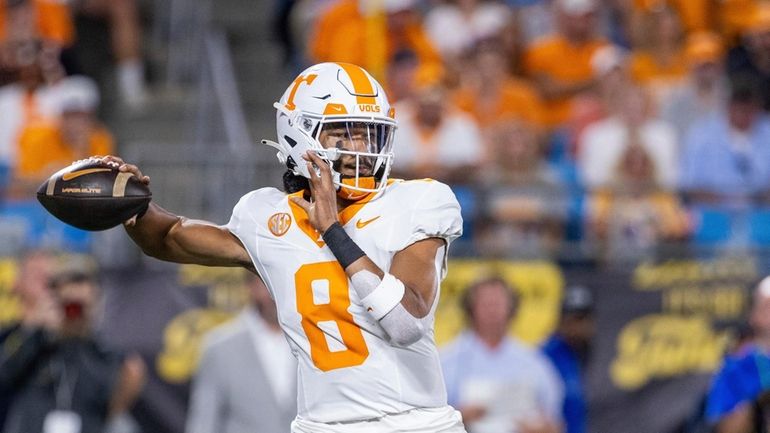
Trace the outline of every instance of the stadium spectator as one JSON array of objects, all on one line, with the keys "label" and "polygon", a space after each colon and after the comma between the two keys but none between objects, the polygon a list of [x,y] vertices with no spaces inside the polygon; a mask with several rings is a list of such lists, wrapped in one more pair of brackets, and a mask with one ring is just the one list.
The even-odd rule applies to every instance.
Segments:
[{"label": "stadium spectator", "polygon": [[651,156],[643,146],[633,143],[625,148],[613,172],[613,176],[605,186],[594,191],[589,200],[588,219],[591,233],[598,242],[603,254],[609,260],[621,260],[634,259],[652,253],[659,242],[681,240],[689,233],[689,223],[688,218],[677,196],[672,192],[662,188],[656,178],[655,173],[659,169]]},{"label": "stadium spectator", "polygon": [[[713,24],[711,15],[715,6],[708,0],[632,0],[631,5],[635,16],[643,16],[656,13],[664,9],[668,9],[674,11],[686,32],[706,31],[712,28]],[[631,31],[644,31],[644,25],[640,28],[637,28]],[[632,22],[639,22],[639,19],[633,19]]]},{"label": "stadium spectator", "polygon": [[599,81],[598,85],[591,94],[580,96],[598,96],[604,112],[604,116],[618,111],[621,107],[623,101],[621,97],[628,88],[633,85],[631,76],[630,63],[630,56],[628,51],[623,48],[616,45],[607,45],[597,50],[591,60],[591,65]]},{"label": "stadium spectator", "polygon": [[687,73],[687,64],[685,60],[684,37],[678,17],[675,11],[667,7],[663,7],[653,13],[647,14],[647,24],[645,32],[645,41],[639,49],[633,51],[630,60],[630,71],[635,81],[645,87],[652,96],[657,107],[660,101],[666,98],[668,94],[681,85]]},{"label": "stadium spectator", "polygon": [[505,2],[513,11],[515,27],[519,29],[519,33],[524,44],[528,45],[545,36],[554,31],[555,26],[552,0],[505,0]]},{"label": "stadium spectator", "polygon": [[55,44],[60,48],[68,47],[75,41],[75,29],[70,9],[69,3],[56,0],[7,0],[0,3],[0,43],[13,42],[38,38]]},{"label": "stadium spectator", "polygon": [[555,0],[558,27],[559,31],[532,44],[525,53],[525,72],[534,79],[541,96],[545,100],[546,124],[551,127],[561,126],[568,118],[574,97],[593,88],[596,83],[595,72],[592,67],[591,60],[596,51],[607,44],[603,39],[596,35],[596,22],[597,6],[595,0]]},{"label": "stadium spectator", "polygon": [[556,330],[542,346],[543,353],[549,358],[560,375],[564,385],[565,395],[562,413],[566,428],[565,433],[586,433],[588,426],[588,406],[585,383],[585,371],[589,359],[592,343],[596,330],[593,296],[588,288],[581,286],[566,287],[561,305],[561,312],[558,326]]},{"label": "stadium spectator", "polygon": [[770,3],[763,2],[758,4],[747,20],[742,43],[731,50],[728,55],[727,64],[728,73],[731,79],[749,75],[754,77],[759,84],[757,90],[761,96],[761,103],[764,110],[770,111]]},{"label": "stadium spectator", "polygon": [[680,187],[689,200],[696,202],[746,205],[770,191],[770,119],[762,114],[760,88],[752,76],[733,80],[727,113],[721,112],[704,117],[694,122],[688,132],[682,155]]},{"label": "stadium spectator", "polygon": [[720,2],[716,11],[716,30],[724,37],[726,42],[731,46],[739,42],[741,36],[751,24],[755,10],[764,0],[724,0]]},{"label": "stadium spectator", "polygon": [[124,414],[131,406],[143,387],[144,379],[144,362],[137,356],[123,357],[107,348],[93,332],[99,304],[100,290],[93,276],[81,271],[70,269],[53,276],[49,283],[51,293],[29,313],[7,338],[0,354],[0,384],[14,391],[14,398],[3,429],[3,433],[60,432],[102,433],[108,421]]},{"label": "stadium spectator", "polygon": [[[570,165],[574,164],[576,156],[580,151],[580,138],[586,128],[614,113],[619,112],[621,96],[632,84],[629,70],[628,53],[625,49],[615,45],[606,45],[596,51],[591,60],[592,67],[597,77],[598,83],[591,91],[576,96],[573,100],[566,128],[559,133],[553,134],[552,151],[557,151],[560,144],[566,152],[566,160]],[[563,144],[560,140],[564,140]]]},{"label": "stadium spectator", "polygon": [[417,81],[419,61],[415,53],[410,50],[401,50],[395,54],[389,63],[386,73],[386,84],[388,93],[391,99],[391,103],[396,104],[404,100],[414,96]]},{"label": "stadium spectator", "polygon": [[770,400],[768,392],[769,386],[766,380],[766,376],[770,363],[769,351],[770,347],[770,278],[764,278],[755,289],[749,318],[753,333],[752,342],[728,356],[714,378],[707,397],[706,408],[706,416],[713,426],[715,433],[748,433],[766,431],[770,414]]},{"label": "stadium spectator", "polygon": [[18,44],[33,40],[40,40],[55,51],[55,56],[59,57],[63,62],[69,65],[72,58],[73,46],[76,41],[76,30],[71,9],[72,2],[57,0],[8,0],[0,3],[0,86],[11,83],[16,79],[15,75],[16,63],[13,52]]},{"label": "stadium spectator", "polygon": [[500,122],[490,129],[487,142],[489,156],[480,173],[478,181],[485,199],[483,205],[484,218],[478,224],[475,232],[477,251],[483,251],[485,255],[508,257],[525,257],[532,258],[555,257],[564,232],[564,224],[567,217],[567,191],[557,175],[546,162],[534,128],[526,122],[514,120]]},{"label": "stadium spectator", "polygon": [[419,60],[419,68],[431,71],[442,68],[440,54],[433,45],[422,27],[415,7],[416,0],[384,0],[379,11],[376,6],[380,3],[355,0],[339,0],[324,11],[317,21],[308,44],[308,56],[314,62],[345,62],[361,66],[370,71],[381,80],[387,65],[396,53],[405,49],[413,51]]},{"label": "stadium spectator", "polygon": [[669,97],[663,100],[660,108],[661,118],[677,129],[680,139],[684,138],[686,132],[695,119],[706,117],[724,109],[726,105],[729,91],[729,87],[724,70],[724,59],[725,49],[720,37],[712,32],[698,32],[688,36],[685,51],[685,56],[689,71],[685,84],[672,93]]},{"label": "stadium spectator", "polygon": [[292,69],[299,68],[301,64],[302,52],[302,42],[298,40],[299,36],[298,32],[293,31],[292,17],[300,7],[301,1],[295,0],[274,0],[273,16],[271,20],[271,30],[280,44],[282,49],[283,59],[283,66]]},{"label": "stadium spectator", "polygon": [[[677,433],[720,433],[715,431],[711,422],[707,419],[706,409],[710,391],[707,389],[690,414],[675,431]],[[754,331],[748,322],[742,322],[734,329],[735,334],[728,344],[725,351],[725,363],[741,357],[753,346],[755,337]],[[757,431],[758,432],[762,431],[760,425]]]},{"label": "stadium spectator", "polygon": [[498,40],[487,40],[475,45],[470,56],[470,64],[461,80],[461,84],[454,97],[457,104],[461,109],[471,114],[482,128],[514,117],[521,118],[537,126],[543,126],[545,116],[539,96],[531,84],[524,80],[515,78],[509,73],[506,52]]},{"label": "stadium spectator", "polygon": [[58,122],[44,121],[33,122],[21,130],[18,140],[18,160],[14,174],[16,185],[12,185],[13,190],[26,194],[33,192],[42,181],[53,173],[77,160],[86,158],[92,155],[104,155],[113,153],[114,147],[112,136],[96,117],[99,104],[99,95],[96,83],[84,76],[72,76],[64,79],[58,84],[61,112],[61,117]]},{"label": "stadium spectator", "polygon": [[31,40],[13,44],[14,63],[18,66],[16,71],[17,81],[0,88],[0,155],[0,165],[7,165],[13,170],[17,163],[18,135],[24,126],[39,122],[54,123],[61,113],[58,83],[63,76],[63,71],[59,62],[57,49],[38,40]]},{"label": "stadium spectator", "polygon": [[[141,110],[146,103],[148,95],[146,90],[144,64],[142,56],[142,31],[139,14],[139,8],[137,0],[84,0],[73,3],[74,12],[79,16],[106,20],[109,25],[109,40],[111,44],[111,51],[116,63],[115,72],[115,80],[121,102],[128,108],[134,110]],[[78,63],[88,63],[92,59],[86,58],[81,58]],[[89,65],[80,65],[86,67]]]},{"label": "stadium spectator", "polygon": [[674,187],[677,176],[677,158],[678,146],[676,132],[673,127],[653,116],[649,98],[643,90],[637,87],[632,86],[623,89],[613,96],[609,105],[611,116],[593,124],[585,129],[578,143],[578,167],[580,176],[586,188],[593,189],[609,186],[625,152],[632,145],[641,146],[653,161],[652,173],[658,186],[669,189]]},{"label": "stadium spectator", "polygon": [[399,104],[396,108],[399,120],[399,128],[394,140],[394,146],[399,152],[393,168],[408,178],[423,178],[428,177],[450,182],[457,181],[468,181],[468,173],[481,164],[484,156],[482,137],[474,119],[457,109],[446,96],[447,91],[439,82],[422,86],[415,97]]},{"label": "stadium spectator", "polygon": [[[13,292],[19,298],[21,307],[21,315],[18,319],[23,322],[34,321],[37,314],[43,307],[52,303],[50,293],[47,287],[48,282],[56,267],[56,259],[53,253],[43,250],[32,250],[21,255],[17,267],[17,276],[13,284]],[[0,384],[0,423],[0,432],[2,430],[9,407],[13,400],[13,390],[5,384]],[[10,326],[0,330],[0,349],[4,347],[8,336],[14,333],[16,326]]]},{"label": "stadium spectator", "polygon": [[511,11],[504,4],[488,0],[451,0],[433,7],[426,15],[423,25],[434,46],[438,49],[444,59],[445,63],[453,63],[465,51],[473,47],[480,40],[498,37],[511,22]]},{"label": "stadium spectator", "polygon": [[296,362],[280,329],[275,305],[260,277],[252,276],[248,284],[250,304],[233,322],[211,332],[206,338],[198,369],[193,383],[187,417],[186,433],[272,433],[289,432],[289,427],[296,414]]},{"label": "stadium spectator", "polygon": [[429,83],[446,82],[444,70],[433,68],[420,68],[419,59],[416,53],[410,49],[402,49],[394,54],[389,63],[386,71],[387,83],[387,89],[391,103],[397,107],[399,102],[413,98],[420,89]]},{"label": "stadium spectator", "polygon": [[442,367],[447,387],[448,402],[461,411],[469,433],[496,433],[503,432],[526,433],[554,433],[562,431],[561,410],[563,391],[558,375],[546,357],[508,335],[509,326],[516,313],[517,296],[502,278],[488,278],[475,283],[468,288],[462,299],[462,304],[468,323],[468,329],[445,347],[442,353]]}]

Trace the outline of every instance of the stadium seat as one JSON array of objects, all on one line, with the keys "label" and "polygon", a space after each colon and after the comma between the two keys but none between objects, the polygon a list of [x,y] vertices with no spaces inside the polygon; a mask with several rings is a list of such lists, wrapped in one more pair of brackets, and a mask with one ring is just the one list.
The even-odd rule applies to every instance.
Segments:
[{"label": "stadium seat", "polygon": [[463,220],[463,232],[462,241],[472,241],[474,224],[477,213],[477,200],[476,193],[471,186],[460,185],[452,185],[452,189],[461,207],[461,213]]},{"label": "stadium seat", "polygon": [[704,246],[721,244],[730,240],[732,233],[732,224],[730,212],[728,210],[713,206],[696,206],[691,209],[696,222],[693,234],[692,239],[695,244]]},{"label": "stadium seat", "polygon": [[8,223],[12,226],[11,230],[17,235],[22,231],[23,248],[37,248],[42,247],[57,248],[74,252],[86,252],[90,249],[91,233],[74,228],[61,222],[46,212],[36,200],[10,200],[0,205],[0,220]]},{"label": "stadium seat", "polygon": [[750,214],[749,218],[751,241],[754,244],[766,246],[770,244],[770,208],[759,208],[753,210]]}]

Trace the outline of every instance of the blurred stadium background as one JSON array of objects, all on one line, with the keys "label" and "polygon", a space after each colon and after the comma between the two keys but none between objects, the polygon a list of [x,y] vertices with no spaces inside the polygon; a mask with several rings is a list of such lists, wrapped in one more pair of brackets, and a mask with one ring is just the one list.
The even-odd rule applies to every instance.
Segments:
[{"label": "blurred stadium background", "polygon": [[242,272],[165,264],[142,256],[120,228],[91,234],[67,227],[46,214],[32,196],[40,182],[69,161],[102,152],[116,153],[151,175],[154,199],[175,213],[225,224],[238,197],[255,187],[280,185],[282,171],[272,150],[257,145],[259,138],[274,138],[274,102],[301,69],[320,60],[361,63],[384,83],[397,106],[396,177],[431,177],[450,183],[463,207],[466,234],[456,242],[437,317],[437,339],[444,344],[464,326],[457,298],[469,283],[485,275],[502,274],[521,293],[521,307],[511,331],[535,346],[556,326],[564,286],[580,283],[594,291],[598,331],[588,372],[590,432],[684,432],[747,311],[753,286],[770,272],[770,40],[770,3],[759,0],[262,0],[6,0],[0,2],[0,314],[0,326],[15,322],[22,311],[15,289],[25,255],[39,249],[60,252],[59,265],[97,268],[107,294],[101,329],[115,346],[140,353],[150,368],[150,380],[133,414],[145,432],[179,432],[183,430],[189,380],[195,369],[201,335],[234,315],[247,299]]}]

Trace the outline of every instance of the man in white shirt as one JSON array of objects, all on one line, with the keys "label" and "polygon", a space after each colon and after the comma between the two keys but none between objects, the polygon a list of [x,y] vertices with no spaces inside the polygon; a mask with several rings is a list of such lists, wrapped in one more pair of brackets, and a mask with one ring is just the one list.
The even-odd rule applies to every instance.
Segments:
[{"label": "man in white shirt", "polygon": [[653,162],[656,184],[666,189],[673,189],[676,185],[678,170],[678,139],[676,131],[671,125],[653,116],[648,96],[639,88],[633,87],[625,90],[618,98],[619,113],[588,126],[579,139],[578,168],[581,179],[588,190],[612,186],[615,180],[614,176],[624,153],[629,146],[639,145],[649,154]]},{"label": "man in white shirt", "polygon": [[469,323],[469,329],[443,349],[441,355],[443,371],[447,388],[448,402],[460,411],[470,433],[558,433],[563,431],[561,408],[564,396],[563,387],[552,364],[539,352],[508,335],[509,326],[516,313],[517,296],[502,278],[489,278],[473,284],[466,292],[462,300],[462,305]]},{"label": "man in white shirt", "polygon": [[399,126],[394,139],[394,147],[399,151],[394,167],[398,174],[408,178],[436,178],[448,181],[467,178],[468,172],[481,164],[484,154],[481,132],[475,120],[458,109],[447,96],[446,90],[439,82],[419,88],[416,97],[398,103],[395,110],[399,115]]}]

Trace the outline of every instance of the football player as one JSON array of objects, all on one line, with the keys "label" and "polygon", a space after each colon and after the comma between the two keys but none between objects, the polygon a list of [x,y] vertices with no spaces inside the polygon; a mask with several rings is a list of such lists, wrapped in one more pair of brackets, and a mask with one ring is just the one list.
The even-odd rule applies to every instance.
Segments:
[{"label": "football player", "polygon": [[[461,232],[462,222],[456,197],[446,185],[429,179],[404,181],[387,179],[393,158],[392,141],[396,126],[395,115],[380,84],[366,71],[352,64],[324,63],[309,67],[292,82],[276,106],[278,142],[262,141],[278,150],[279,160],[287,166],[283,191],[267,187],[247,193],[235,206],[229,223],[223,226],[173,215],[152,202],[146,211],[124,224],[129,235],[148,255],[167,261],[217,266],[241,266],[261,275],[277,305],[280,324],[298,361],[298,413],[291,430],[296,433],[341,432],[465,432],[459,413],[448,406],[433,331],[434,314],[439,295],[439,284],[446,272],[447,247]],[[112,156],[103,159],[149,183],[137,167]]]}]

